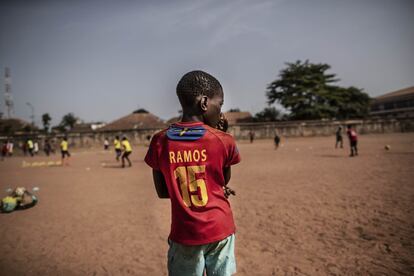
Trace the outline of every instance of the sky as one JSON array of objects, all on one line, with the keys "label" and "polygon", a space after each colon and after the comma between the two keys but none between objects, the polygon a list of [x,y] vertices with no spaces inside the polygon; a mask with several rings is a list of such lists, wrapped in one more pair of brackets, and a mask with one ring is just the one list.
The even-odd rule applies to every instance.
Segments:
[{"label": "sky", "polygon": [[4,99],[4,67],[10,67],[15,116],[30,121],[31,109],[27,103],[33,106],[37,124],[41,125],[41,114],[50,113],[53,125],[59,124],[62,116],[70,112],[87,122],[101,121],[110,122],[139,108],[144,108],[163,119],[177,116],[180,108],[175,92],[176,84],[184,73],[194,70],[203,70],[213,75],[221,82],[225,94],[224,111],[234,107],[254,114],[266,107],[266,86],[277,78],[280,71],[290,62],[309,60],[314,63],[327,63],[340,80],[339,85],[360,87],[372,97],[414,85],[414,0],[244,0],[232,1],[212,0],[196,1],[71,0],[52,1],[32,0],[0,0],[0,111],[5,112]]}]

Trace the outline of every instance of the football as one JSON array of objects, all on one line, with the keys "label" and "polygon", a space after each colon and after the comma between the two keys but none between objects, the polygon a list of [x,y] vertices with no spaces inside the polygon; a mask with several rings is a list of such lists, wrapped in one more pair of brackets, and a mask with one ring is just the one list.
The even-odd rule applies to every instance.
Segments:
[{"label": "football", "polygon": [[16,195],[20,197],[23,196],[23,195],[26,190],[24,187],[17,187],[15,190]]}]

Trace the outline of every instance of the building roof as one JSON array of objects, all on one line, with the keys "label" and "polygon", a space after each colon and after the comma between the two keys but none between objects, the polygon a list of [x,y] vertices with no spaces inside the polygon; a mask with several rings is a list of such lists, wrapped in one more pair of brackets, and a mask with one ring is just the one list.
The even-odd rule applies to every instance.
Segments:
[{"label": "building roof", "polygon": [[374,98],[377,101],[387,100],[403,96],[414,95],[414,86],[410,87],[408,87],[403,89],[388,93],[385,94]]},{"label": "building roof", "polygon": [[99,129],[99,131],[116,131],[125,130],[142,129],[163,128],[167,126],[161,119],[154,115],[148,112],[149,113],[140,112],[142,113],[133,113],[120,118],[114,121]]},{"label": "building roof", "polygon": [[237,123],[244,122],[251,122],[253,118],[250,112],[225,112],[224,114],[229,124],[229,125],[233,125]]}]

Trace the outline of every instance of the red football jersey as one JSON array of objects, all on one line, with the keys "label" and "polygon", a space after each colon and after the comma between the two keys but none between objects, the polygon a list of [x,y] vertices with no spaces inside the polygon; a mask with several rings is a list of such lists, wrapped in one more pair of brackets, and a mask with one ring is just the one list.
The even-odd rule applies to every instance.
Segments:
[{"label": "red football jersey", "polygon": [[351,141],[357,141],[358,139],[356,131],[352,129],[348,130],[347,131],[348,136],[350,140]]},{"label": "red football jersey", "polygon": [[228,134],[208,126],[200,122],[182,122],[172,125],[168,129],[157,133],[153,138],[144,161],[153,169],[161,171],[165,179],[171,201],[172,217],[171,230],[169,238],[175,242],[190,245],[201,245],[221,240],[235,232],[235,226],[229,201],[224,196],[223,187],[225,183],[223,172],[223,168],[236,164],[240,162],[240,156],[233,137]]}]

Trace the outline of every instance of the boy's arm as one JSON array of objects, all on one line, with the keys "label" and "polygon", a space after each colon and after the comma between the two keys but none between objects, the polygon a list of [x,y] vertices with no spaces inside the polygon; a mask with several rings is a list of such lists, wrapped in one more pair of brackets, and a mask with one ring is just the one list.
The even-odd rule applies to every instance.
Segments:
[{"label": "boy's arm", "polygon": [[224,169],[223,167],[223,172],[225,183],[226,186],[229,182],[231,177],[231,167],[225,167]]},{"label": "boy's arm", "polygon": [[169,198],[168,190],[166,184],[164,177],[161,171],[153,169],[153,179],[157,194],[159,198]]},{"label": "boy's arm", "polygon": [[232,189],[227,186],[228,182],[229,183],[231,176],[231,167],[226,167],[224,168],[223,169],[223,176],[224,174],[225,185],[223,187],[224,194],[227,199],[230,195],[236,195],[236,194],[235,190]]}]

